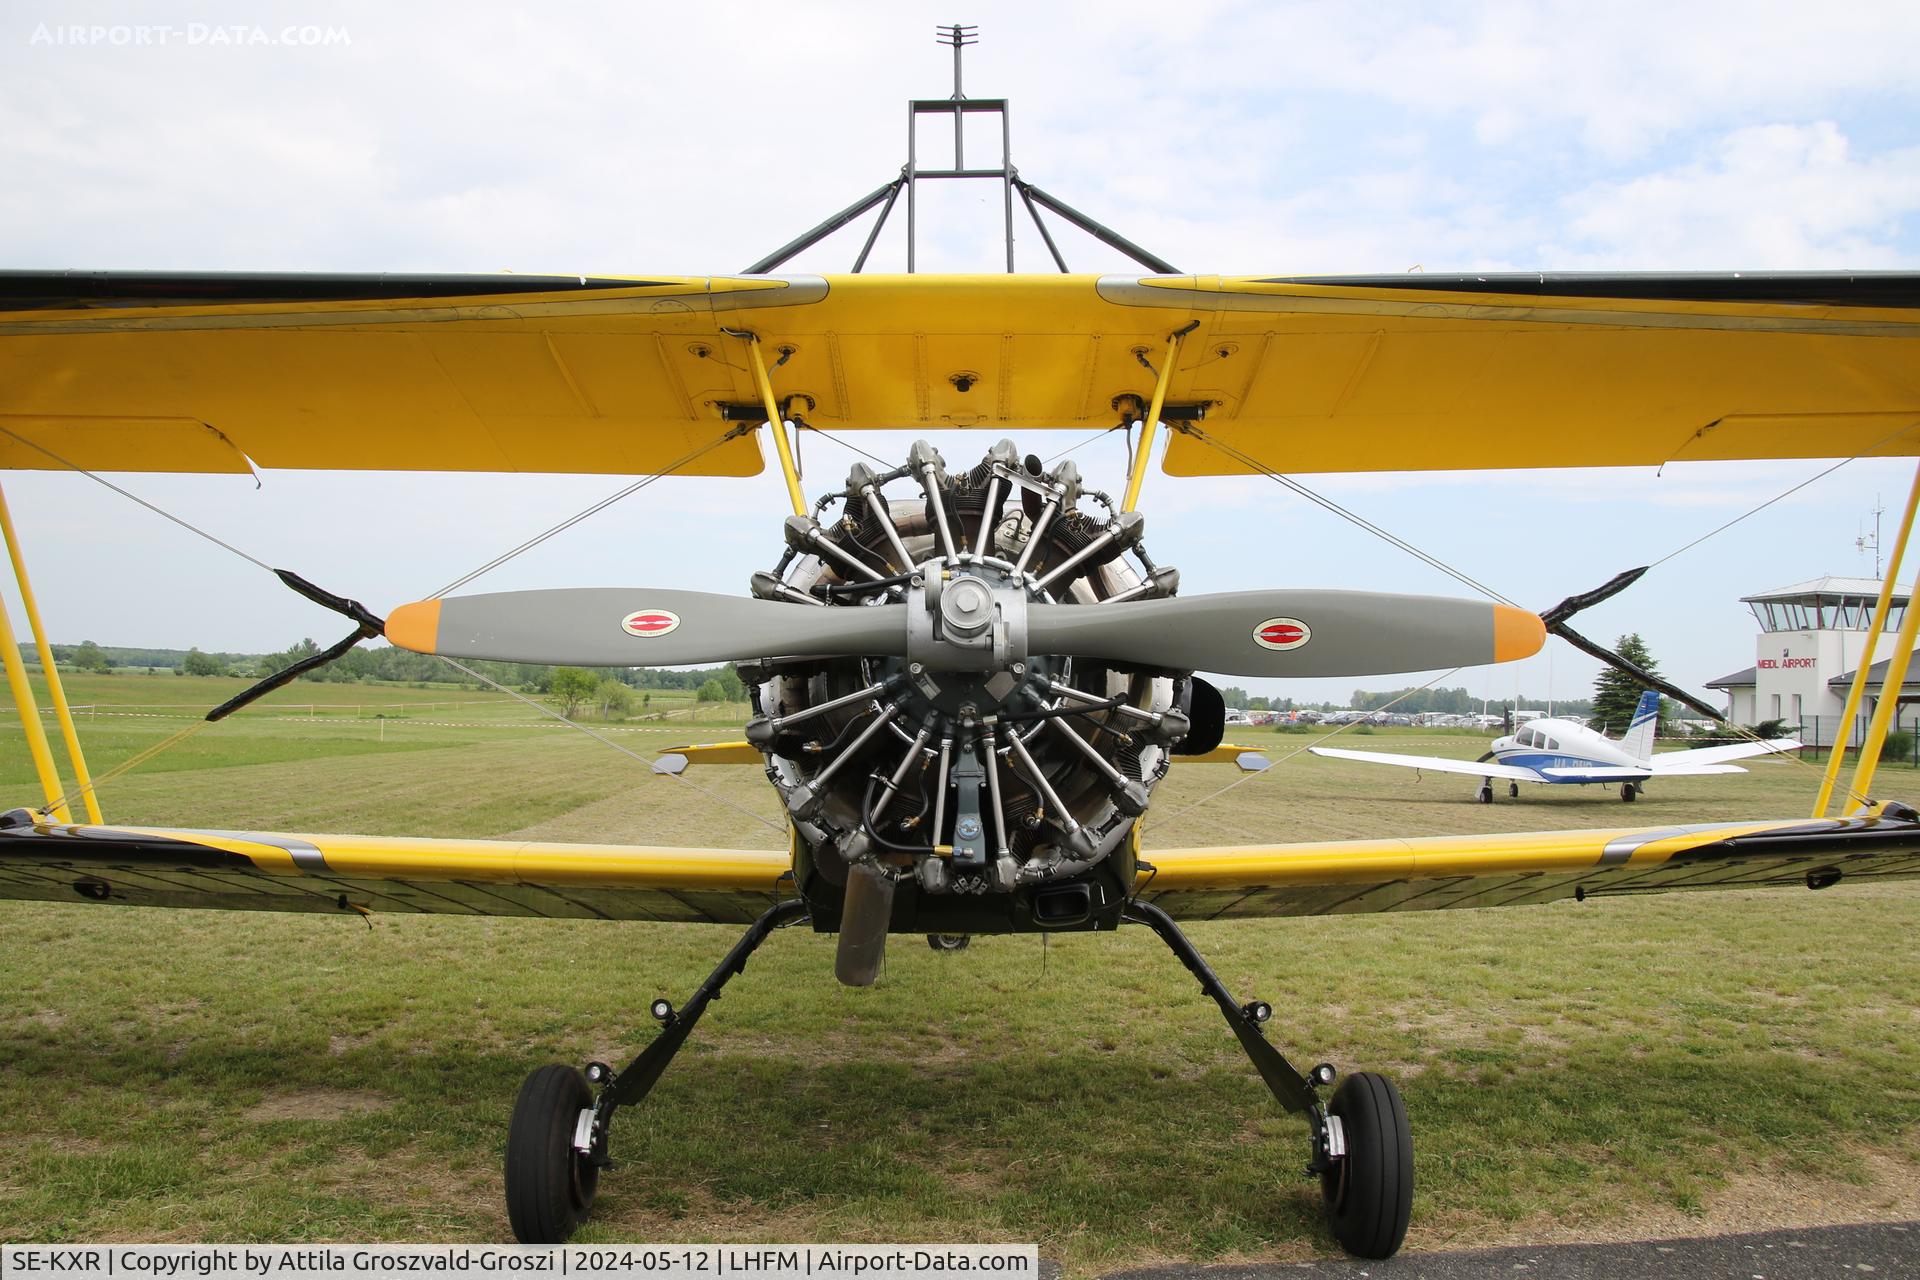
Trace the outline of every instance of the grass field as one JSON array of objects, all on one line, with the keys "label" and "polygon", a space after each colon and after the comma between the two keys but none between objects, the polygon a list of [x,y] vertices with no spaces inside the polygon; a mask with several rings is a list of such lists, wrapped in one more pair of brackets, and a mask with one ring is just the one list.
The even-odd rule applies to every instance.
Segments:
[{"label": "grass field", "polygon": [[[1298,1058],[1394,1074],[1412,1113],[1420,1179],[1410,1248],[1920,1215],[1920,952],[1913,935],[1920,885],[1824,891],[1605,899],[1521,910],[1201,925],[1193,934],[1238,995],[1274,1000],[1273,1037]],[[621,1059],[651,1035],[645,1001],[688,992],[734,938],[716,927],[385,917],[372,922],[2,903],[0,914],[0,1239],[504,1239],[497,1174],[508,1106],[524,1072],[548,1060]],[[980,939],[956,956],[899,937],[880,985],[853,992],[831,982],[831,940],[796,930],[775,937],[715,1008],[647,1104],[622,1116],[590,1239],[1031,1239],[1076,1272],[1167,1258],[1285,1258],[1327,1252],[1299,1125],[1269,1099],[1211,1007],[1150,934],[1115,935]],[[211,728],[102,790],[109,819],[133,823],[776,847],[777,800],[753,768],[700,769],[679,783],[512,703],[466,691],[301,684],[263,710]],[[1177,766],[1147,820],[1147,846],[1693,821],[1806,812],[1816,776],[1792,761],[1758,761],[1748,777],[1657,782],[1631,810],[1603,789],[1527,788],[1522,801],[1475,805],[1470,781],[1296,756],[1254,777],[1225,766]],[[239,682],[168,677],[73,680],[96,772],[185,726]],[[604,728],[641,754],[737,729],[741,708],[711,708]],[[0,719],[0,783],[13,798],[35,794],[16,719]],[[1378,736],[1372,746],[1472,757],[1484,740]],[[1236,728],[1282,757],[1309,738]],[[1920,797],[1920,776],[1893,769],[1885,793]]]}]

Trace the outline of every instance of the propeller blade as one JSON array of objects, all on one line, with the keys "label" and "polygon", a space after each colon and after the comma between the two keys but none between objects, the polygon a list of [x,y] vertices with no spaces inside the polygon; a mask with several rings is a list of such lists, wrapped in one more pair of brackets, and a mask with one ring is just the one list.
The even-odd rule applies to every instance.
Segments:
[{"label": "propeller blade", "polygon": [[692,591],[627,588],[583,588],[534,590],[442,598],[401,605],[388,614],[384,635],[399,648],[451,657],[581,666],[661,666],[809,654],[904,655],[906,646],[905,605],[829,608]]},{"label": "propeller blade", "polygon": [[1133,664],[1243,676],[1304,677],[1370,675],[1479,665],[1528,657],[1542,648],[1546,632],[1538,616],[1521,609],[1486,602],[1434,597],[1333,590],[1267,590],[1090,605],[1029,605],[1028,649],[1034,654],[1069,654]]}]

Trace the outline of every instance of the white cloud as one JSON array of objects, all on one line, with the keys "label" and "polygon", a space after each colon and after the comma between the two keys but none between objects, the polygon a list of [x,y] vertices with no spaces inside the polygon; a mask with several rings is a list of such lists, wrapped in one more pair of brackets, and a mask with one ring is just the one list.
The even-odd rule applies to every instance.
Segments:
[{"label": "white cloud", "polygon": [[1564,199],[1573,248],[1557,254],[1557,260],[1589,266],[1693,269],[1734,268],[1790,263],[1797,267],[1888,267],[1909,260],[1893,244],[1903,222],[1920,214],[1920,146],[1856,157],[1839,127],[1829,120],[1804,125],[1772,124],[1744,127],[1716,140],[1707,157],[1683,166],[1588,188]]}]

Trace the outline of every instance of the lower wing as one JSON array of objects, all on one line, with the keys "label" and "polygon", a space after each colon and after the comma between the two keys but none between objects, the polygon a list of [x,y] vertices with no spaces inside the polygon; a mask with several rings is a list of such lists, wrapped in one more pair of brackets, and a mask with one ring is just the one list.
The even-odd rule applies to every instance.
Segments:
[{"label": "lower wing", "polygon": [[1540,773],[1527,768],[1490,762],[1472,762],[1440,757],[1430,757],[1389,753],[1364,752],[1310,746],[1310,753],[1326,757],[1434,771],[1522,781],[1540,782],[1546,780]]},{"label": "lower wing", "polygon": [[1903,807],[1898,816],[1821,820],[1798,819],[1643,828],[1349,841],[1306,844],[1153,850],[1141,855],[1153,868],[1141,895],[1182,919],[1288,916],[1539,904],[1563,899],[1690,889],[1745,889],[1774,886],[1826,888],[1835,883],[1920,877],[1920,823]]},{"label": "lower wing", "polygon": [[135,905],[360,914],[387,912],[746,923],[791,891],[791,852],[780,850],[743,850],[349,836],[40,824],[0,828],[0,898],[109,902]]},{"label": "lower wing", "polygon": [[[794,891],[789,852],[127,828],[43,823],[0,828],[0,898],[367,915],[378,912],[744,923]],[[1533,904],[1568,898],[1685,889],[1731,889],[1920,877],[1920,819],[1902,807],[1871,817],[1156,850],[1144,853],[1136,893],[1183,919],[1282,916]]]}]

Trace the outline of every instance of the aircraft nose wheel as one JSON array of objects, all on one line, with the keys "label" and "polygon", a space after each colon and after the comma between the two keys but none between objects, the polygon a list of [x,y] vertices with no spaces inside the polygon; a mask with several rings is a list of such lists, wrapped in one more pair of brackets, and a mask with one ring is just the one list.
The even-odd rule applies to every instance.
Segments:
[{"label": "aircraft nose wheel", "polygon": [[954,952],[965,950],[969,945],[972,938],[968,935],[940,934],[927,934],[927,941],[930,948],[937,952]]},{"label": "aircraft nose wheel", "polygon": [[578,1069],[565,1065],[548,1065],[535,1070],[524,1082],[513,1109],[506,1148],[505,1177],[508,1216],[515,1238],[524,1244],[565,1242],[589,1214],[597,1189],[599,1170],[589,1155],[576,1150],[575,1143],[583,1112],[591,1113],[594,1101],[586,1079]]},{"label": "aircraft nose wheel", "polygon": [[1368,1071],[1348,1075],[1336,1090],[1326,1110],[1340,1122],[1346,1154],[1321,1172],[1322,1188],[1331,1229],[1341,1245],[1355,1256],[1377,1259],[1389,1257],[1400,1248],[1409,1225],[1413,1190],[1412,1140],[1407,1113],[1396,1087],[1385,1077]]}]

